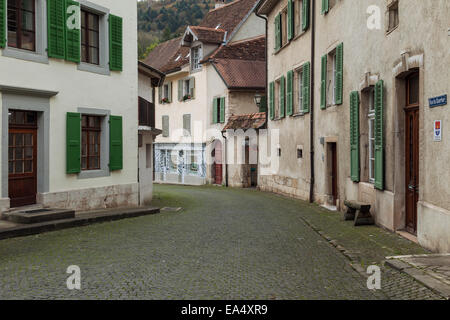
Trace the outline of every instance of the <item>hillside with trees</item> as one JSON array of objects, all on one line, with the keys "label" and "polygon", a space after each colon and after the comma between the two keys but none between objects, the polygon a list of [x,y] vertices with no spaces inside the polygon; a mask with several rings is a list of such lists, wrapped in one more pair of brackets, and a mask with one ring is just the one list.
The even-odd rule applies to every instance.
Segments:
[{"label": "hillside with trees", "polygon": [[215,4],[214,0],[142,0],[137,2],[138,10],[138,44],[139,56],[141,59],[145,57],[151,49],[155,47],[158,43],[166,41],[181,35],[184,31],[187,25],[196,25],[200,23],[206,13],[210,10],[214,8]]}]

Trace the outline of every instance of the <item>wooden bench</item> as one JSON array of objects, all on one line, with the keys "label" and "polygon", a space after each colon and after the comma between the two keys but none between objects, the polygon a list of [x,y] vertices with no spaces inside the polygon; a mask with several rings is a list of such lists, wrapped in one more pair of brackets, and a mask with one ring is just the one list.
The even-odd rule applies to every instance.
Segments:
[{"label": "wooden bench", "polygon": [[344,216],[345,221],[354,220],[354,226],[371,225],[375,224],[374,220],[370,212],[371,205],[364,203],[350,200],[346,200],[344,203],[347,207],[347,211]]}]

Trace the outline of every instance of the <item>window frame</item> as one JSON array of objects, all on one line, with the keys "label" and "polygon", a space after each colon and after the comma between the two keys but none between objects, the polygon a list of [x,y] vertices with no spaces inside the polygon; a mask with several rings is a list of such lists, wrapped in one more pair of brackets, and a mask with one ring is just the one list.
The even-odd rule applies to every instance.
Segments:
[{"label": "window frame", "polygon": [[304,113],[303,110],[303,74],[304,70],[303,69],[303,65],[294,70],[295,74],[294,79],[294,83],[293,87],[295,88],[296,93],[295,97],[294,110],[295,110],[294,114],[299,115]]},{"label": "window frame", "polygon": [[[388,34],[392,32],[398,28],[400,22],[399,15],[399,0],[390,0],[391,2],[387,4],[386,17],[386,33]],[[394,13],[394,17],[396,21],[395,25],[391,25],[392,13]]]},{"label": "window frame", "polygon": [[[82,114],[81,116],[82,120],[82,124],[81,128],[82,134],[81,143],[82,147],[81,149],[85,148],[87,154],[83,155],[83,151],[82,150],[81,159],[81,170],[86,171],[99,170],[101,167],[101,142],[102,128],[101,124],[102,120],[102,117],[98,115],[94,115]],[[97,119],[98,123],[98,126],[90,126],[91,119]],[[96,166],[91,166],[91,158],[98,158]],[[90,144],[92,135],[97,138],[97,142]],[[98,150],[96,155],[95,151],[91,150],[91,146],[97,146]],[[83,159],[86,159],[85,165],[83,168]],[[84,119],[86,119],[86,125],[83,126]]]},{"label": "window frame", "polygon": [[[84,9],[86,8],[80,8],[81,30],[81,43],[80,41],[81,49],[81,62],[90,64],[98,66],[100,65],[100,19],[101,19],[100,15],[91,11]],[[90,44],[90,40],[91,40],[90,36],[91,32],[97,33],[97,39],[98,48]],[[89,23],[90,19],[88,18],[91,16],[95,16],[97,20],[97,25],[96,23],[97,30],[91,28]],[[92,59],[90,49],[93,48],[97,49],[96,62]],[[83,60],[83,45],[86,49],[86,60]],[[84,17],[85,25],[83,28],[83,18]],[[83,42],[83,37],[84,35],[85,42]]]},{"label": "window frame", "polygon": [[[99,64],[97,65],[80,61],[77,67],[78,70],[87,72],[96,73],[102,75],[109,76],[111,72],[109,66],[109,25],[108,20],[110,12],[108,8],[103,7],[99,5],[86,0],[77,0],[80,4],[80,10],[91,12],[99,16]],[[81,56],[81,41],[80,43],[80,58]]]},{"label": "window frame", "polygon": [[335,48],[329,52],[328,51],[327,58],[327,67],[326,100],[326,108],[331,107],[336,105],[336,85],[337,63],[337,48]]},{"label": "window frame", "polygon": [[191,59],[191,71],[196,71],[201,70],[202,66],[201,66],[200,62],[202,58],[202,46],[200,45],[197,46],[193,47],[192,46],[190,55]]},{"label": "window frame", "polygon": [[[10,46],[11,48],[15,48],[20,50],[24,50],[32,52],[36,52],[36,31],[37,33],[36,26],[36,0],[30,0],[32,3],[32,11],[22,8],[22,1],[18,0],[6,0],[7,6],[7,30],[8,36],[10,31],[9,18],[9,14],[10,8],[8,5],[10,1],[14,1],[15,5],[14,9],[16,17],[15,24],[16,22],[16,46]],[[27,12],[32,14],[32,30],[24,30],[23,28],[22,18],[23,16],[23,11]],[[29,32],[33,34],[32,49],[28,49],[23,47],[22,38],[24,31]]]},{"label": "window frame", "polygon": [[[47,46],[47,0],[35,0],[34,3],[35,12],[34,17],[35,39],[35,46],[34,51],[23,49],[18,48],[8,45],[8,41],[2,51],[2,56],[14,58],[29,61],[46,64],[50,63],[48,57],[46,50]],[[8,40],[8,24],[6,20],[6,37]],[[6,0],[6,11],[8,11],[8,3]]]},{"label": "window frame", "polygon": [[[100,158],[100,168],[95,170],[82,170],[77,174],[77,179],[87,179],[110,176],[111,172],[109,168],[110,148],[110,127],[109,122],[111,111],[103,109],[89,108],[80,107],[76,111],[82,115],[98,116],[101,117],[101,125],[100,148],[99,156]],[[81,129],[81,125],[80,123],[80,131]]]}]

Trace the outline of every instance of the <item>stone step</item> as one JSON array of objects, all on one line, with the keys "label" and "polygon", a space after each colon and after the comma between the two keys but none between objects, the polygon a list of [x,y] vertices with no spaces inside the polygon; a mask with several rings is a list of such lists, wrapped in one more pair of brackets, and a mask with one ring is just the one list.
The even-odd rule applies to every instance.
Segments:
[{"label": "stone step", "polygon": [[60,209],[42,208],[34,208],[30,209],[17,210],[8,212],[2,214],[2,219],[13,222],[23,224],[30,224],[57,220],[75,218],[75,211],[73,210]]}]

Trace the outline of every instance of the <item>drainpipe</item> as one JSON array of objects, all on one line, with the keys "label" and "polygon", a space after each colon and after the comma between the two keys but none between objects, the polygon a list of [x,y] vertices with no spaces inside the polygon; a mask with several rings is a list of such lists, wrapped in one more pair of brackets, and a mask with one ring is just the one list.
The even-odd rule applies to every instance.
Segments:
[{"label": "drainpipe", "polygon": [[224,132],[222,132],[222,136],[224,139],[224,143],[223,148],[225,156],[225,184],[227,188],[229,186],[228,179],[228,170],[227,153],[227,138],[224,134]]},{"label": "drainpipe", "polygon": [[265,20],[265,47],[266,77],[266,88],[265,92],[266,98],[266,108],[265,112],[266,116],[266,121],[263,127],[261,128],[267,128],[268,120],[268,108],[269,110],[268,89],[269,85],[268,84],[268,21],[267,17],[259,15],[257,11],[258,11],[260,6],[263,2],[261,0],[256,7],[254,12],[256,16]]},{"label": "drainpipe", "polygon": [[314,190],[315,178],[314,155],[314,120],[315,82],[315,22],[316,18],[315,11],[315,1],[311,0],[312,13],[311,26],[311,33],[312,31],[311,40],[311,94],[310,122],[310,164],[311,168],[310,185],[310,189],[309,202],[312,203],[314,202]]}]

